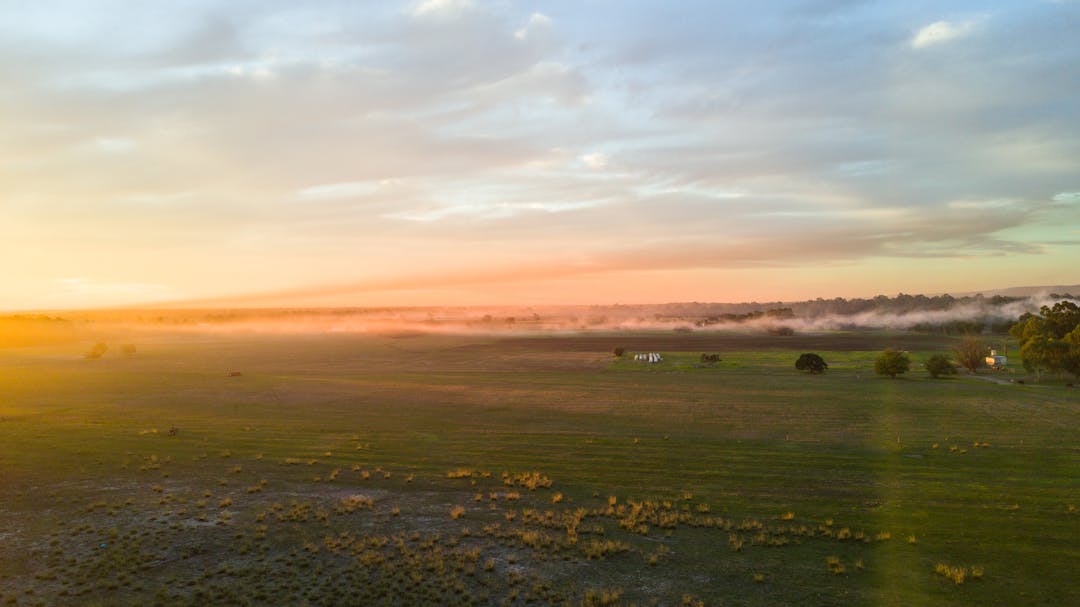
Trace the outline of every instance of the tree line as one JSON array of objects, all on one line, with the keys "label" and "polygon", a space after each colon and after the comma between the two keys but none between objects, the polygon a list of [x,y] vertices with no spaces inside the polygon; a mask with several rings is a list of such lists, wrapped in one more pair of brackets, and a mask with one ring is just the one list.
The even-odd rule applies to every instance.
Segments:
[{"label": "tree line", "polygon": [[[1039,380],[1044,373],[1068,373],[1080,379],[1080,305],[1068,299],[1063,299],[1050,306],[1042,306],[1038,313],[1025,313],[1009,327],[1009,334],[1019,343],[1022,366]],[[934,354],[924,362],[924,367],[934,378],[955,374],[958,366],[972,373],[985,365],[989,349],[977,334],[967,334],[962,339],[950,354]],[[875,361],[875,373],[893,378],[910,370],[911,360],[905,351],[885,350]],[[828,366],[817,354],[808,353],[802,355],[796,363],[796,368],[814,373],[822,373]]]},{"label": "tree line", "polygon": [[1024,313],[1010,329],[1010,335],[1019,342],[1022,361],[1025,369],[1036,374],[1037,380],[1044,372],[1066,372],[1080,378],[1080,306],[1071,301],[1063,300],[1051,306],[1042,306],[1038,314]]}]

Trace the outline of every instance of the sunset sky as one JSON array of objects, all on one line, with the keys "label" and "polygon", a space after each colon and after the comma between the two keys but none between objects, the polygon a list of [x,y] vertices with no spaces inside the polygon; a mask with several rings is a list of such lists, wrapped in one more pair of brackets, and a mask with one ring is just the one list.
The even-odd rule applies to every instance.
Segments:
[{"label": "sunset sky", "polygon": [[22,310],[165,302],[235,303],[241,305],[455,305],[767,300],[971,291],[1019,285],[1080,283],[1080,5],[1077,1],[955,2],[718,2],[424,0],[404,3],[342,1],[0,2],[0,310]]}]

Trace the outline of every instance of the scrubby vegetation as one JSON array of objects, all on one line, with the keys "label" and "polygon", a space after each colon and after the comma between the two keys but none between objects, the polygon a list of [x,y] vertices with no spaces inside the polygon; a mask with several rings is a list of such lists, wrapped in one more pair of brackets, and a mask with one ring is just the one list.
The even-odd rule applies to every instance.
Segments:
[{"label": "scrubby vegetation", "polygon": [[954,375],[957,373],[956,367],[949,356],[939,353],[931,356],[925,361],[924,366],[932,378],[937,378]]},{"label": "scrubby vegetation", "polygon": [[874,368],[876,374],[894,378],[905,373],[910,369],[910,359],[906,352],[899,351],[891,349],[887,349],[879,355],[875,361]]},{"label": "scrubby vegetation", "polygon": [[103,342],[97,342],[89,349],[88,349],[84,355],[86,359],[97,359],[102,357],[109,349],[107,345]]},{"label": "scrubby vegetation", "polygon": [[955,355],[958,362],[970,373],[976,373],[978,370],[986,365],[985,360],[989,350],[980,337],[976,335],[964,335],[955,350]]}]

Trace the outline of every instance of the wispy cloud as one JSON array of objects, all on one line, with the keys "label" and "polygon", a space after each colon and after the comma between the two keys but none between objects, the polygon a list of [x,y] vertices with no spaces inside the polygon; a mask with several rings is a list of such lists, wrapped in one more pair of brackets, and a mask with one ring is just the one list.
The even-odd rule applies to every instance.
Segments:
[{"label": "wispy cloud", "polygon": [[911,48],[921,49],[942,44],[969,36],[975,29],[976,21],[951,22],[947,21],[936,21],[921,28],[910,41]]},{"label": "wispy cloud", "polygon": [[542,32],[550,31],[552,24],[551,18],[539,12],[535,12],[530,15],[526,24],[515,32],[515,37],[522,40],[537,36]]},{"label": "wispy cloud", "polygon": [[424,0],[416,5],[411,11],[413,15],[420,16],[449,16],[458,15],[473,8],[474,4],[472,0]]},{"label": "wispy cloud", "polygon": [[305,187],[296,193],[296,198],[300,200],[331,200],[357,198],[371,195],[383,189],[393,187],[394,180],[379,180],[377,181],[364,181],[323,184]]},{"label": "wispy cloud", "polygon": [[607,168],[609,160],[605,154],[597,152],[586,154],[580,156],[581,163],[586,167],[593,170],[601,170]]}]

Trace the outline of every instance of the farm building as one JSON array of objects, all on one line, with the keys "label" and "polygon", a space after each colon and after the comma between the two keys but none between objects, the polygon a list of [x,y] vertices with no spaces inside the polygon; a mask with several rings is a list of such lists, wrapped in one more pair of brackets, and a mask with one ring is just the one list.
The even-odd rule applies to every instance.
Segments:
[{"label": "farm building", "polygon": [[990,355],[985,358],[986,365],[994,369],[1000,369],[1005,367],[1007,363],[1007,357],[1004,355],[999,355],[996,350],[991,350]]}]

